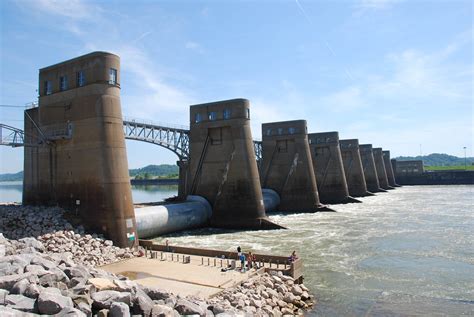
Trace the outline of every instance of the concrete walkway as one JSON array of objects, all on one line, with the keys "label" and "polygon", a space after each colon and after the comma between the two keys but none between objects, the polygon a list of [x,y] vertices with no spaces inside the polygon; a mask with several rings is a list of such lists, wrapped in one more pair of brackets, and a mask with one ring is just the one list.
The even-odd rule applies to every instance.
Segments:
[{"label": "concrete walkway", "polygon": [[160,260],[161,253],[158,253],[158,259],[152,259],[143,257],[130,259],[100,267],[109,272],[126,276],[142,285],[151,286],[155,286],[166,290],[176,295],[186,296],[191,295],[203,298],[208,298],[247,279],[257,271],[253,270],[241,273],[239,269],[221,272],[221,269],[227,267],[227,260],[222,260],[222,268],[221,265],[221,259],[196,256],[190,256],[190,263],[183,263],[183,254],[169,253],[164,253]]}]

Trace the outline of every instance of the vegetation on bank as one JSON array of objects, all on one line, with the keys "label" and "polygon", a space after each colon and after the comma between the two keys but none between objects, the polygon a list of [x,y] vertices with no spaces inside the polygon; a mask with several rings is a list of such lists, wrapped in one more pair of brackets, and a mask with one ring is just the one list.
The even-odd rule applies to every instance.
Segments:
[{"label": "vegetation on bank", "polygon": [[[399,161],[416,160],[422,160],[425,166],[433,167],[462,166],[462,169],[464,169],[465,159],[464,157],[458,157],[446,154],[433,153],[428,155],[411,157],[413,156],[402,156],[394,158]],[[468,167],[474,163],[474,157],[467,157],[466,162]],[[442,168],[445,169],[447,168]]]},{"label": "vegetation on bank", "polygon": [[23,179],[23,171],[21,171],[17,173],[14,173],[0,174],[0,181],[22,181]]},{"label": "vegetation on bank", "polygon": [[[129,174],[131,178],[140,179],[154,179],[158,178],[173,179],[179,178],[179,169],[177,165],[163,164],[159,165],[149,165],[142,168],[134,169],[129,169]],[[0,174],[0,181],[23,181],[23,171],[21,171],[17,173]]]},{"label": "vegetation on bank", "polygon": [[426,166],[423,168],[427,171],[445,171],[460,170],[465,171],[463,170],[474,171],[474,165],[466,165],[468,166],[462,165],[456,165],[452,166]]},{"label": "vegetation on bank", "polygon": [[137,180],[142,180],[159,179],[177,179],[179,178],[179,174],[171,174],[165,175],[155,176],[149,173],[142,173],[144,174],[139,174],[134,176],[133,178]]},{"label": "vegetation on bank", "polygon": [[[430,170],[435,171],[442,170],[474,170],[474,157],[470,157],[466,158],[466,169],[465,168],[465,159],[463,158],[445,154],[434,153],[426,156],[417,156],[413,157],[409,156],[403,156],[394,158],[400,161],[413,160],[422,160],[425,166],[425,170]],[[142,168],[134,169],[130,169],[129,172],[130,177],[136,179],[175,179],[179,178],[179,169],[177,165],[165,164],[161,164],[159,165],[149,165]],[[23,171],[15,173],[0,174],[0,181],[23,181]]]},{"label": "vegetation on bank", "polygon": [[163,178],[170,179],[175,179],[179,178],[179,169],[177,165],[163,164],[159,165],[149,165],[142,168],[134,169],[130,169],[129,172],[130,177],[140,180],[143,179],[159,179]]}]

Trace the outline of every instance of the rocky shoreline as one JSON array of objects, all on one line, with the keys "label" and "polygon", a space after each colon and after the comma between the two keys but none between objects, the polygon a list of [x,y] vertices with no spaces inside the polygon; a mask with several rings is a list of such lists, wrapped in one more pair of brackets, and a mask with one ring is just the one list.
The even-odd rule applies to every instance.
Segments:
[{"label": "rocky shoreline", "polygon": [[111,274],[96,267],[140,255],[139,251],[113,246],[113,242],[95,234],[87,234],[83,227],[74,227],[64,219],[64,211],[59,208],[34,207],[14,205],[0,205],[0,316],[32,316],[37,315],[76,316],[178,316],[182,315],[217,316],[266,316],[303,315],[305,310],[311,307],[315,301],[304,284],[296,284],[292,278],[275,272],[257,274],[238,286],[224,291],[214,298],[204,299],[174,295],[158,287],[145,287],[123,276]]}]

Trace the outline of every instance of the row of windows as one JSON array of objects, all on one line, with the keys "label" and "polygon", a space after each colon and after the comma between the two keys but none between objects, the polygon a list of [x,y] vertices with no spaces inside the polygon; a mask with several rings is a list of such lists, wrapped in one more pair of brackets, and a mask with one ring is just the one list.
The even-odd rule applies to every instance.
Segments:
[{"label": "row of windows", "polygon": [[292,127],[291,127],[287,129],[281,128],[275,128],[277,129],[268,128],[265,133],[268,136],[270,136],[274,134],[274,131],[276,131],[276,134],[279,135],[288,134],[293,135],[291,134],[295,134],[299,131],[296,128]]},{"label": "row of windows", "polygon": [[[81,87],[86,85],[86,77],[84,71],[77,71],[76,74],[76,87]],[[69,87],[68,77],[65,75],[59,77],[59,91],[66,91]],[[112,85],[117,85],[117,70],[113,68],[109,68],[109,78],[108,83]],[[52,94],[52,82],[49,80],[44,81],[43,92],[44,95],[48,95]]]},{"label": "row of windows", "polygon": [[337,140],[330,137],[321,137],[319,138],[313,139],[309,139],[309,144],[313,144],[328,143],[337,142]]},{"label": "row of windows", "polygon": [[[207,120],[210,121],[214,121],[218,119],[218,112],[216,111],[212,111],[207,114]],[[226,120],[231,119],[231,113],[232,115],[231,109],[224,109],[223,112],[223,119]],[[194,122],[197,123],[204,121],[204,115],[200,113],[196,113]],[[246,109],[246,118],[250,120],[250,114],[249,109]]]}]

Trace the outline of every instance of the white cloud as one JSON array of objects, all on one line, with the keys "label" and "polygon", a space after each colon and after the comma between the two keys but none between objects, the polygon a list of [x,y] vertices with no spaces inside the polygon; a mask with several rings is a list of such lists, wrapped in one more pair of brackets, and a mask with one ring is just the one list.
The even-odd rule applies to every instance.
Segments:
[{"label": "white cloud", "polygon": [[362,15],[367,12],[372,11],[377,11],[390,9],[397,3],[401,2],[401,0],[360,0],[356,2],[357,3],[353,6],[354,10],[354,15],[358,16]]},{"label": "white cloud", "polygon": [[357,86],[351,86],[325,96],[320,99],[319,104],[326,109],[335,112],[344,112],[350,110],[354,110],[362,108],[368,105],[367,104],[361,88]]},{"label": "white cloud", "polygon": [[[163,111],[177,119],[177,123],[187,124],[188,120],[187,115],[187,110],[189,105],[196,103],[191,94],[182,89],[168,83],[160,76],[160,72],[156,71],[157,67],[153,64],[153,60],[142,50],[132,46],[122,46],[117,48],[117,53],[121,56],[122,72],[130,72],[133,76],[133,80],[141,84],[137,95],[129,96],[125,99],[130,102],[122,109],[126,115],[148,118],[151,116],[159,117],[163,117]],[[121,97],[124,98],[124,93]]]},{"label": "white cloud", "polygon": [[443,103],[452,107],[458,104],[465,104],[472,101],[472,65],[460,65],[450,60],[452,56],[473,40],[463,33],[445,47],[437,51],[429,53],[414,49],[407,49],[400,52],[388,54],[385,58],[387,72],[376,74],[359,73],[356,77],[358,82],[330,93],[321,97],[319,102],[327,109],[334,112],[349,111],[356,111],[366,108],[371,108],[375,111],[386,103],[394,104],[398,101],[403,102],[400,106],[407,106],[411,103],[417,105],[418,110],[431,110],[433,104]]},{"label": "white cloud", "polygon": [[189,41],[185,43],[185,48],[196,52],[202,54],[205,52],[205,51],[201,45],[199,43],[191,41]]},{"label": "white cloud", "polygon": [[[159,60],[156,55],[151,56],[147,51],[146,47],[142,40],[153,33],[150,29],[138,34],[134,40],[126,41],[113,20],[104,14],[105,10],[100,6],[77,0],[66,1],[52,0],[40,0],[22,3],[29,6],[29,11],[45,13],[69,19],[65,24],[65,29],[85,44],[80,53],[86,53],[97,50],[112,52],[120,56],[122,77],[128,76],[127,80],[137,86],[132,95],[123,88],[122,96],[122,110],[124,115],[134,117],[147,119],[155,117],[160,121],[164,119],[169,122],[188,124],[187,108],[191,104],[196,103],[191,93],[177,84],[172,84],[167,79],[171,75],[165,71],[165,67],[156,62]],[[186,47],[198,52],[203,51],[199,43],[187,42]],[[172,75],[175,82],[184,82],[189,79],[186,74]],[[82,22],[87,19],[87,23]]]},{"label": "white cloud", "polygon": [[34,0],[27,3],[32,6],[37,10],[49,14],[56,15],[79,20],[82,19],[88,19],[96,17],[101,14],[103,10],[98,6],[87,3],[83,1],[77,0],[70,0],[66,1],[60,0]]},{"label": "white cloud", "polygon": [[388,8],[394,5],[394,3],[401,1],[399,0],[360,0],[356,5],[356,7],[360,8],[373,9],[379,10]]}]

